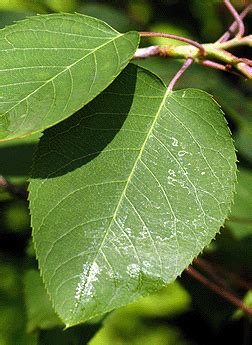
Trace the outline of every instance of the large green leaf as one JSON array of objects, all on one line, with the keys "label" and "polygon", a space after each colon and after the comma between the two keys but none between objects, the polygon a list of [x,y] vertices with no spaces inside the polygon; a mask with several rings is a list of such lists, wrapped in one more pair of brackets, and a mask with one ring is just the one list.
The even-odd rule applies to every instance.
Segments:
[{"label": "large green leaf", "polygon": [[107,87],[128,63],[138,46],[139,36],[136,32],[129,32],[125,34],[120,34],[105,23],[94,18],[78,14],[55,14],[33,17],[19,22],[0,31],[0,140],[6,140],[26,135],[46,128],[68,117],[87,103]]},{"label": "large green leaf", "polygon": [[211,240],[219,229],[228,213],[233,195],[236,168],[234,147],[222,112],[211,96],[200,90],[189,89],[168,93],[163,83],[153,74],[134,65],[129,65],[111,86],[73,117],[44,133],[36,156],[30,188],[30,204],[34,237],[37,255],[44,280],[57,312],[68,326],[81,322],[128,303],[159,288],[175,279]]}]

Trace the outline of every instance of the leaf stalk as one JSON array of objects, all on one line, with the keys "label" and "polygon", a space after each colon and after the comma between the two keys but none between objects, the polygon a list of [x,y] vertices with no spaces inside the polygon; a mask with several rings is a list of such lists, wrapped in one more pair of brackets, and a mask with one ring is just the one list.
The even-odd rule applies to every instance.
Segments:
[{"label": "leaf stalk", "polygon": [[[203,44],[188,38],[167,33],[153,32],[139,32],[141,37],[164,37],[177,40],[188,44],[176,46],[172,45],[162,46],[152,46],[144,48],[139,48],[136,52],[133,59],[144,59],[149,57],[158,56],[166,58],[185,59],[186,61],[185,65],[187,66],[188,61],[198,63],[203,65],[209,67],[241,75],[248,79],[252,79],[252,60],[244,58],[239,58],[228,51],[228,49],[232,49],[241,46],[252,46],[252,35],[248,35],[243,38],[245,32],[243,20],[252,9],[252,4],[248,5],[239,15],[229,0],[223,0],[224,3],[228,11],[231,13],[235,20],[226,32],[214,43],[209,43]],[[184,65],[183,65],[169,85],[173,88],[173,81],[180,78]],[[234,33],[238,28],[238,31],[234,38],[229,39],[232,33]]]}]

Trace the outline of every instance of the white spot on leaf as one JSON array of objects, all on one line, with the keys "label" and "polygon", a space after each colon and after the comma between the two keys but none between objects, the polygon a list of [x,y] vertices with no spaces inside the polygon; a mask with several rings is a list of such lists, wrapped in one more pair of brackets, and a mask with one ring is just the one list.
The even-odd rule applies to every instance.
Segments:
[{"label": "white spot on leaf", "polygon": [[127,272],[131,278],[137,278],[139,276],[140,270],[140,266],[137,264],[131,264],[127,266]]},{"label": "white spot on leaf", "polygon": [[81,298],[89,298],[94,296],[94,287],[93,283],[98,280],[97,274],[98,275],[101,271],[101,270],[95,261],[94,263],[93,261],[92,265],[88,264],[83,264],[83,270],[81,274],[80,275],[80,281],[76,289],[75,297],[76,301],[76,305],[77,305]]},{"label": "white spot on leaf", "polygon": [[178,157],[179,155],[180,157],[186,155],[184,154],[188,154],[188,152],[184,151],[179,151],[178,153]]},{"label": "white spot on leaf", "polygon": [[178,140],[177,139],[173,137],[172,139],[171,137],[172,141],[173,139],[172,146],[178,146]]},{"label": "white spot on leaf", "polygon": [[176,172],[175,174],[174,170],[170,169],[168,171],[169,175],[174,176],[172,177],[176,177]]}]

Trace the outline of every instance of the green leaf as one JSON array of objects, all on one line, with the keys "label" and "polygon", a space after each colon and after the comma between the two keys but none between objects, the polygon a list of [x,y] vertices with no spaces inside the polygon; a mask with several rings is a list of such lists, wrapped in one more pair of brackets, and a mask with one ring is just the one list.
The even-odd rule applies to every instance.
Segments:
[{"label": "green leaf", "polygon": [[94,18],[78,14],[55,14],[32,17],[0,31],[0,140],[8,140],[43,130],[65,119],[91,100],[107,87],[128,63],[138,46],[139,36],[136,32],[129,32],[125,34],[120,34],[105,23]]},{"label": "green leaf", "polygon": [[211,240],[219,229],[228,213],[233,195],[236,168],[234,147],[222,112],[211,96],[200,90],[188,89],[168,93],[163,83],[153,74],[134,65],[129,65],[111,86],[73,117],[45,132],[36,155],[30,188],[30,204],[34,237],[37,255],[44,280],[57,312],[68,326],[76,324],[131,302],[160,288],[175,279]]},{"label": "green leaf", "polygon": [[31,333],[39,329],[49,329],[63,324],[55,313],[50,302],[41,278],[38,271],[32,270],[28,270],[24,276],[25,292],[26,303],[27,311],[27,319],[28,317],[27,326],[27,332]]}]

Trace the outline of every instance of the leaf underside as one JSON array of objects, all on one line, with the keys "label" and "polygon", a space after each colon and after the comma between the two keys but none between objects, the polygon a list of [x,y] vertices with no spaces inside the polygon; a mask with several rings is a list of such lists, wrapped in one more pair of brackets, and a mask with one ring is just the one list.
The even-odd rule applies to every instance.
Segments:
[{"label": "leaf underside", "polygon": [[71,115],[91,100],[110,84],[121,71],[129,62],[138,46],[139,36],[137,32],[129,32],[125,34],[120,34],[105,23],[92,17],[76,14],[52,14],[32,17],[4,29],[0,31],[0,140],[7,140],[23,136],[46,129]]},{"label": "leaf underside", "polygon": [[131,302],[173,281],[214,237],[228,213],[233,195],[236,167],[235,151],[221,110],[211,96],[200,90],[188,89],[168,93],[163,83],[152,73],[130,64],[113,83],[110,87],[71,118],[46,131],[42,139],[36,156],[30,188],[30,206],[32,217],[33,233],[37,255],[45,284],[51,296],[55,309],[67,326],[76,324]]}]

